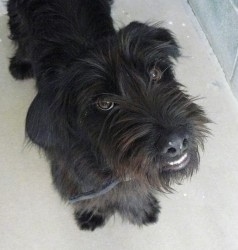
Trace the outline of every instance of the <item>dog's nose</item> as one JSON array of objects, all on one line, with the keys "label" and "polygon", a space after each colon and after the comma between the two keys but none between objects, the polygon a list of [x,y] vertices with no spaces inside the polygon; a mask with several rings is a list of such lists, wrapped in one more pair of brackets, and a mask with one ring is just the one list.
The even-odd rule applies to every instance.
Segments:
[{"label": "dog's nose", "polygon": [[173,158],[181,155],[187,151],[189,144],[189,136],[186,134],[181,135],[175,134],[171,134],[171,135],[167,137],[167,141],[164,146],[162,150],[162,154],[168,158]]}]

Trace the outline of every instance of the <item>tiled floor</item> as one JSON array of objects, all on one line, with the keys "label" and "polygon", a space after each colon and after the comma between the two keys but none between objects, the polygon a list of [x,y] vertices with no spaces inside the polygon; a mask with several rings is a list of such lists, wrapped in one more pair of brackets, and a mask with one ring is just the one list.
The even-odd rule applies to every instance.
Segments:
[{"label": "tiled floor", "polygon": [[46,161],[36,148],[27,145],[24,139],[24,121],[27,110],[35,94],[34,81],[17,82],[8,74],[8,59],[13,51],[13,47],[7,38],[8,32],[6,24],[7,16],[0,16],[0,145],[0,249],[5,250],[78,250],[135,250],[238,250],[238,127],[238,105],[231,92],[216,58],[213,53],[191,10],[185,0],[139,0],[135,1],[125,0],[115,0],[114,9],[114,15],[116,22],[119,26],[132,20],[149,21],[164,21],[164,25],[170,28],[175,32],[182,47],[184,56],[177,65],[177,75],[179,80],[187,86],[191,94],[204,97],[199,103],[204,106],[209,116],[216,123],[211,126],[213,134],[206,145],[206,150],[202,155],[201,168],[197,175],[183,185],[176,187],[177,193],[170,195],[160,195],[162,210],[159,223],[153,226],[140,228],[122,222],[118,216],[110,220],[106,227],[91,233],[79,231],[74,222],[71,209],[67,205],[63,204],[52,186],[49,169]]}]

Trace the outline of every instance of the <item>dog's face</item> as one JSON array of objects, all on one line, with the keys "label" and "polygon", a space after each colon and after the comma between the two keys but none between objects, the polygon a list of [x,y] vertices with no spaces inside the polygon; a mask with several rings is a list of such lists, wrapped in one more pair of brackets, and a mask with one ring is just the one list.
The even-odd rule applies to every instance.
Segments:
[{"label": "dog's face", "polygon": [[[45,107],[40,101],[35,101],[45,111],[49,105],[54,115],[44,115],[42,119],[49,120],[42,125],[40,129],[30,125],[26,129],[31,139],[45,148],[53,147],[59,144],[64,144],[67,140],[71,143],[84,140],[89,149],[93,151],[99,164],[105,164],[116,177],[123,178],[137,178],[149,183],[159,189],[169,190],[171,182],[178,182],[191,175],[198,168],[199,160],[198,146],[203,146],[203,141],[208,131],[205,125],[208,121],[203,111],[186,93],[182,91],[182,86],[174,79],[172,59],[176,59],[179,55],[179,49],[173,37],[167,30],[138,23],[132,23],[120,30],[116,36],[102,41],[85,53],[84,58],[74,62],[62,80],[68,84],[56,91],[54,101]],[[28,114],[28,120],[34,120],[30,112],[34,112],[35,108],[31,108]],[[51,123],[50,129],[45,123]]]}]

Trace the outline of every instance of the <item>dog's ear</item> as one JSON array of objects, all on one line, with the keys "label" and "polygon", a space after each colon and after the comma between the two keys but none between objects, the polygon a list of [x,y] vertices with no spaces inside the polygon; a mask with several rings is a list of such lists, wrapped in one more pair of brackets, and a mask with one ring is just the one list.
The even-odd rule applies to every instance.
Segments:
[{"label": "dog's ear", "polygon": [[57,129],[56,122],[53,117],[52,111],[50,110],[51,108],[51,101],[49,97],[45,95],[39,94],[37,94],[37,95],[31,104],[27,114],[26,121],[26,132],[29,138],[36,144],[40,146],[40,147],[47,148],[54,146],[59,143],[60,138],[58,132],[57,134]]},{"label": "dog's ear", "polygon": [[137,22],[131,22],[130,24],[118,31],[118,33],[121,45],[127,51],[136,55],[140,55],[143,57],[149,57],[153,59],[152,57],[166,58],[169,59],[171,58],[176,59],[180,56],[180,49],[178,44],[173,34],[170,30],[163,28],[158,25],[148,25],[143,23]]}]

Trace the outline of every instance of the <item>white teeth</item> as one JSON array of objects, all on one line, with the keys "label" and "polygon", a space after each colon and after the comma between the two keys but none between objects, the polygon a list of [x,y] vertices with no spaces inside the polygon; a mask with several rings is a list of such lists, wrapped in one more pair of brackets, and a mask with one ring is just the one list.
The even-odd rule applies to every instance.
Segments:
[{"label": "white teeth", "polygon": [[182,157],[177,160],[178,161],[168,162],[169,165],[177,165],[182,163],[187,157],[188,156],[186,152],[183,156],[180,156]]}]

